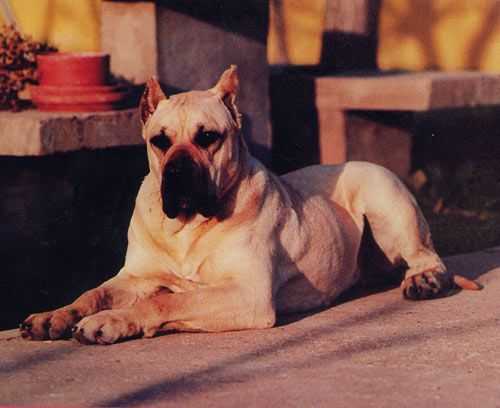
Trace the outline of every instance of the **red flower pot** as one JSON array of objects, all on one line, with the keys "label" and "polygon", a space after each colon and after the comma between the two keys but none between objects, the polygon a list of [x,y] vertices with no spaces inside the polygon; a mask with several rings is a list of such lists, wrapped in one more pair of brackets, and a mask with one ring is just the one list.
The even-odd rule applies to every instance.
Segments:
[{"label": "red flower pot", "polygon": [[31,94],[34,95],[61,96],[87,95],[98,94],[113,92],[129,92],[130,90],[128,86],[124,85],[116,85],[84,86],[65,86],[31,85],[30,88]]},{"label": "red flower pot", "polygon": [[109,84],[109,55],[102,53],[50,53],[37,55],[37,60],[40,85],[30,87],[32,100],[40,111],[63,111],[82,112],[111,110],[129,107],[132,99],[132,89],[126,86]]},{"label": "red flower pot", "polygon": [[59,86],[75,86],[104,85],[108,83],[109,77],[109,65],[110,59],[109,54],[88,52],[89,53],[55,53],[38,54],[37,58],[37,66],[39,77],[39,81],[41,85]]},{"label": "red flower pot", "polygon": [[129,98],[131,95],[131,91],[128,87],[122,86],[90,86],[72,87],[34,86],[30,87],[31,96],[33,101],[41,111],[63,111],[80,112],[103,111],[125,108],[129,106]]}]

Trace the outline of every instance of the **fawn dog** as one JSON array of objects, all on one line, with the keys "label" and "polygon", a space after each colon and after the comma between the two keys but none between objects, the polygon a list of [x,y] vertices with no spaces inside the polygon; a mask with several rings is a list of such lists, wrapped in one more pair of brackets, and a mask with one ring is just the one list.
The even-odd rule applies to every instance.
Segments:
[{"label": "fawn dog", "polygon": [[185,92],[166,98],[156,80],[149,80],[139,106],[150,169],[140,188],[128,233],[128,247],[124,265],[117,275],[100,286],[85,293],[71,304],[54,311],[31,315],[20,325],[23,337],[34,339],[56,339],[71,335],[84,344],[111,344],[121,339],[139,336],[152,336],[159,332],[173,329],[188,331],[222,331],[273,327],[278,313],[299,312],[330,305],[337,296],[356,283],[360,275],[358,259],[363,231],[368,222],[375,241],[393,267],[403,264],[407,269],[401,287],[405,297],[413,299],[431,298],[445,294],[456,284],[471,289],[478,289],[480,285],[449,273],[433,247],[428,225],[413,197],[395,175],[380,166],[363,162],[351,162],[335,166],[313,166],[278,177],[251,156],[241,134],[242,121],[236,103],[239,81],[236,66],[232,66],[224,72],[215,86],[209,90]]}]

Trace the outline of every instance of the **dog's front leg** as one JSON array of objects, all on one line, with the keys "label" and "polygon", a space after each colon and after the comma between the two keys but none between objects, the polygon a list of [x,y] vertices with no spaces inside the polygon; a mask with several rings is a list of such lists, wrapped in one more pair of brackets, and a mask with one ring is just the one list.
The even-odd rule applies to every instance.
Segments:
[{"label": "dog's front leg", "polygon": [[111,344],[120,339],[139,335],[152,336],[161,331],[172,329],[188,331],[210,331],[214,332],[258,328],[264,328],[273,326],[275,322],[275,312],[272,304],[270,292],[264,294],[254,287],[242,286],[235,283],[228,283],[215,287],[206,287],[183,293],[160,293],[148,299],[144,299],[131,307],[115,310],[104,311],[84,319],[76,326],[75,337],[81,342],[87,344]]},{"label": "dog's front leg", "polygon": [[70,337],[72,329],[81,319],[107,309],[130,306],[143,297],[152,295],[162,284],[154,279],[144,279],[128,276],[124,274],[110,279],[100,286],[84,293],[71,304],[52,311],[30,315],[20,326],[22,337],[34,340],[56,339]]}]

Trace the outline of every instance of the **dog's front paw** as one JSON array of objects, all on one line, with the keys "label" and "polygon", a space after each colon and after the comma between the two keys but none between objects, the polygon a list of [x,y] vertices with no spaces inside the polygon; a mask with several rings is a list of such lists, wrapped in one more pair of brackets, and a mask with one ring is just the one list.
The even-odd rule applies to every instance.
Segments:
[{"label": "dog's front paw", "polygon": [[429,270],[409,277],[402,281],[401,287],[405,298],[413,300],[420,300],[436,298],[449,295],[455,287],[452,274],[445,272],[434,270]]},{"label": "dog's front paw", "polygon": [[131,313],[124,310],[107,310],[85,318],[80,321],[73,329],[73,337],[83,344],[95,344],[108,345],[117,342],[118,340],[135,336],[141,333],[141,329],[133,320]]},{"label": "dog's front paw", "polygon": [[71,329],[81,318],[77,310],[70,308],[65,308],[49,312],[33,314],[28,317],[20,326],[20,331],[23,338],[34,340],[53,340],[63,338],[67,338],[71,336]]}]

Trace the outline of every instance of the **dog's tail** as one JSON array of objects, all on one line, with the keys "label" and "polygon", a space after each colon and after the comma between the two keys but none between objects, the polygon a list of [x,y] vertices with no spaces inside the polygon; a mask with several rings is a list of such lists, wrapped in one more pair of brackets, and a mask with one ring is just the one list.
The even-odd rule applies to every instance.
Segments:
[{"label": "dog's tail", "polygon": [[479,283],[473,280],[467,278],[460,275],[454,275],[453,278],[455,285],[462,289],[469,290],[481,290],[485,287]]}]

